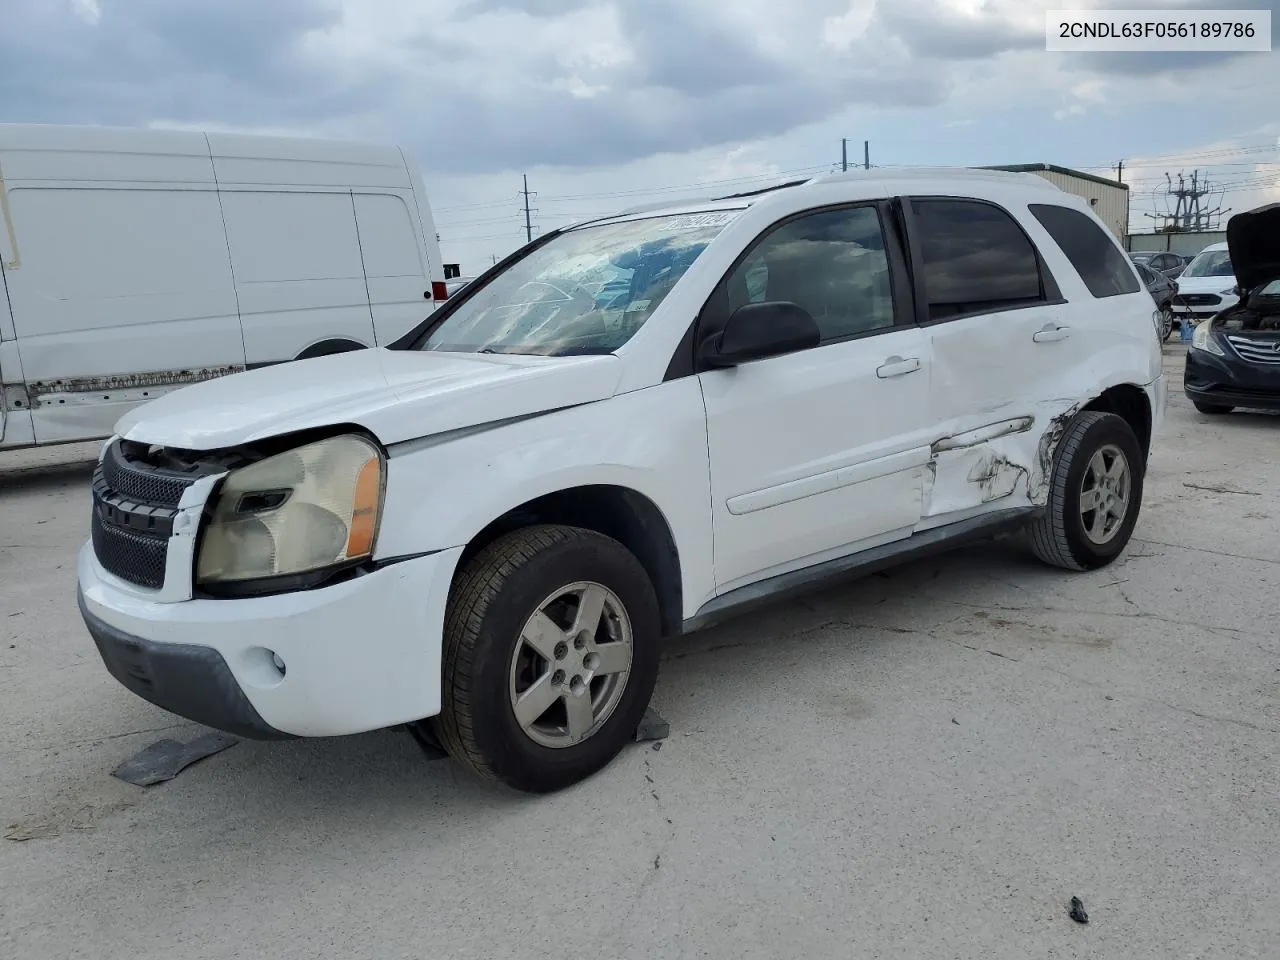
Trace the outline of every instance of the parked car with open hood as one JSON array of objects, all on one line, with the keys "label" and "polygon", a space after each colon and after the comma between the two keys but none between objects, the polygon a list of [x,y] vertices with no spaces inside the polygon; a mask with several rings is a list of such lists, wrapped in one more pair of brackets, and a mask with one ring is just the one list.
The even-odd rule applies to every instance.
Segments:
[{"label": "parked car with open hood", "polygon": [[1172,302],[1173,314],[1180,324],[1185,321],[1194,324],[1213,316],[1238,302],[1232,258],[1227,241],[1208,246],[1190,262],[1176,281],[1176,293]]},{"label": "parked car with open hood", "polygon": [[549,232],[481,275],[396,345],[235,375],[168,395],[120,422],[94,477],[90,540],[78,558],[80,610],[109,671],[131,691],[183,716],[251,737],[328,736],[410,723],[471,769],[525,791],[555,790],[600,770],[634,735],[655,684],[662,638],[708,625],[773,597],[1005,531],[1028,530],[1035,554],[1057,568],[1087,571],[1113,562],[1128,542],[1140,511],[1147,454],[1166,402],[1157,314],[1124,252],[1087,204],[1034,175],[948,170],[841,173],[748,194],[632,211]]},{"label": "parked car with open hood", "polygon": [[1197,327],[1187,356],[1184,374],[1184,390],[1197,409],[1206,414],[1226,414],[1238,407],[1280,410],[1280,204],[1274,204],[1232,216],[1227,225],[1227,243],[1240,295],[1236,303]]}]

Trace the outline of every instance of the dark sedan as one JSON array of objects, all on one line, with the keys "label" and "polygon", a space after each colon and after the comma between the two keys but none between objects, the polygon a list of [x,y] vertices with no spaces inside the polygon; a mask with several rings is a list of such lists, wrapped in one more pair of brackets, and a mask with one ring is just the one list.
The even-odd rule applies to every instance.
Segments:
[{"label": "dark sedan", "polygon": [[1151,251],[1134,251],[1129,254],[1134,263],[1144,266],[1171,279],[1176,279],[1184,270],[1188,262],[1187,258],[1171,252]]},{"label": "dark sedan", "polygon": [[1173,280],[1135,260],[1134,265],[1141,279],[1155,302],[1161,317],[1161,339],[1168,339],[1172,331],[1174,320],[1171,303],[1177,289]]}]

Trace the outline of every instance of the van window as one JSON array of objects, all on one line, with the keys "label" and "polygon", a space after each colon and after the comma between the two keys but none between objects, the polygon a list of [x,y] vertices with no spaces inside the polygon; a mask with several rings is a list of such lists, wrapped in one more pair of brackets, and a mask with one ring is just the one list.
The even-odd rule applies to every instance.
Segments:
[{"label": "van window", "polygon": [[[1141,288],[1127,259],[1109,235],[1094,221],[1079,211],[1053,204],[1031,204],[1028,208],[1061,249],[1095,298],[1101,298],[1134,293]],[[1153,263],[1160,259],[1159,255],[1151,259]]]},{"label": "van window", "polygon": [[992,204],[979,201],[952,199],[920,199],[911,201],[922,260],[922,271],[930,318],[934,320],[957,316],[1032,305],[1044,302],[1039,260],[1032,242],[1009,214]]},{"label": "van window", "polygon": [[412,277],[416,280],[422,278],[424,272],[419,253],[419,241],[404,201],[399,196],[358,194],[354,197],[359,229],[359,242],[366,276],[370,279]]}]

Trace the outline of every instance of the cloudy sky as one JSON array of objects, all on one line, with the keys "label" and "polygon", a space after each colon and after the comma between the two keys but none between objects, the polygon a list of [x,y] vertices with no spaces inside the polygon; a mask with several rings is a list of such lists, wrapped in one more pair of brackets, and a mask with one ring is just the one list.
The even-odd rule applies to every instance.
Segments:
[{"label": "cloudy sky", "polygon": [[825,172],[839,162],[842,137],[858,163],[868,139],[874,165],[1048,162],[1104,173],[1123,158],[1133,190],[1133,227],[1163,207],[1164,174],[1201,169],[1226,191],[1222,205],[1240,210],[1280,196],[1280,54],[1052,54],[1045,52],[1044,10],[1054,8],[1255,8],[1277,10],[1280,0],[756,0],[0,0],[0,120],[278,132],[393,141],[412,149],[424,169],[445,255],[472,274],[522,241],[521,176],[528,173],[538,228],[648,200],[699,192],[698,184],[750,188],[775,178]]}]

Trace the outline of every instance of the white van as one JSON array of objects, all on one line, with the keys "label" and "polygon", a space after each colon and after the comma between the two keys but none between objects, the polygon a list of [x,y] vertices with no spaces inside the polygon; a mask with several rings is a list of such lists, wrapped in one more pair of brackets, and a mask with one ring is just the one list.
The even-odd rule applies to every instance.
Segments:
[{"label": "white van", "polygon": [[276,363],[391,343],[417,325],[447,296],[435,229],[418,170],[398,146],[195,132],[0,124],[0,449],[104,438],[129,409],[185,384]]}]

